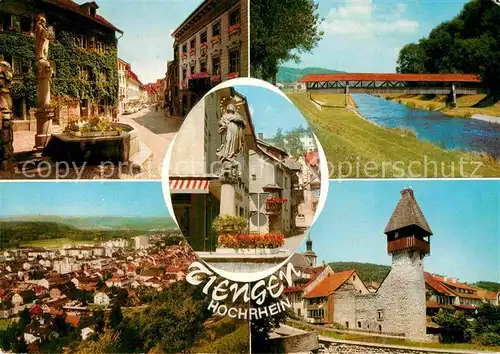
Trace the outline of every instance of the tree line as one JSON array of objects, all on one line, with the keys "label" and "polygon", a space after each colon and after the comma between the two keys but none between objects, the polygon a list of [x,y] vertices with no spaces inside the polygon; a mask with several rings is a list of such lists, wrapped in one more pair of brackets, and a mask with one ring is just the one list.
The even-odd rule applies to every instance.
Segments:
[{"label": "tree line", "polygon": [[427,37],[421,39],[416,43],[409,43],[401,49],[398,57],[396,70],[400,73],[472,73],[479,74],[495,99],[500,98],[500,7],[490,0],[473,0],[465,4],[460,14],[451,20],[442,23],[433,29]]}]

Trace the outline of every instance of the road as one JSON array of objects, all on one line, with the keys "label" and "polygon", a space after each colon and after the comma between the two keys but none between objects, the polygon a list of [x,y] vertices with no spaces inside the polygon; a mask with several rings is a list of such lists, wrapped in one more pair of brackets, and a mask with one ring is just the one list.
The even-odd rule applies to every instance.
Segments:
[{"label": "road", "polygon": [[152,157],[151,162],[147,164],[146,171],[140,173],[140,178],[157,179],[161,178],[161,166],[169,145],[180,128],[183,119],[176,117],[167,117],[163,111],[156,112],[153,108],[147,108],[131,115],[123,115],[119,118],[119,122],[131,125],[138,133],[140,141],[148,147],[152,153]]}]

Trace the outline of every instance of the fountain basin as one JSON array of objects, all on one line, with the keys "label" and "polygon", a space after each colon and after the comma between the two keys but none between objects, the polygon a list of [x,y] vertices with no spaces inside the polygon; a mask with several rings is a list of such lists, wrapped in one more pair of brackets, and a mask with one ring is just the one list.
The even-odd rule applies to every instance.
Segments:
[{"label": "fountain basin", "polygon": [[129,125],[121,123],[115,123],[116,128],[120,128],[121,132],[116,131],[102,132],[66,132],[52,135],[49,142],[45,148],[43,154],[58,162],[63,161],[80,165],[84,164],[99,165],[107,162],[112,163],[121,163],[128,162],[132,156],[140,152],[140,143],[137,132]]}]

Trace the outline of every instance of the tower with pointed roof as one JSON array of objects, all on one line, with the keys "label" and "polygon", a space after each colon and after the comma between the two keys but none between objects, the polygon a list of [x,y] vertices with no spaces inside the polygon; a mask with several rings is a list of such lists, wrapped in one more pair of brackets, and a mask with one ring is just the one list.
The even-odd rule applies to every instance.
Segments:
[{"label": "tower with pointed roof", "polygon": [[401,191],[401,197],[389,220],[384,232],[387,238],[387,251],[392,257],[392,264],[390,272],[378,291],[383,301],[385,309],[384,319],[386,330],[395,333],[404,332],[406,337],[417,339],[426,339],[426,298],[425,294],[424,257],[430,253],[430,238],[432,232],[415,198],[412,188],[406,188]]},{"label": "tower with pointed roof", "polygon": [[316,255],[312,248],[313,243],[309,232],[308,237],[308,238],[306,242],[306,252],[304,252],[304,256],[307,260],[310,266],[314,268],[315,267],[316,267],[317,256]]}]

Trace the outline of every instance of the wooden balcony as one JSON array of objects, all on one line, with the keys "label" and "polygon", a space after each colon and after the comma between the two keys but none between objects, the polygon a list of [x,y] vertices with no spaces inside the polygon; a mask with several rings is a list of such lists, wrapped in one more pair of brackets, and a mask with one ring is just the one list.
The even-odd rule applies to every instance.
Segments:
[{"label": "wooden balcony", "polygon": [[407,249],[415,249],[423,251],[426,255],[430,253],[430,244],[427,242],[419,239],[414,236],[407,237],[403,237],[395,240],[389,241],[387,247],[388,253],[394,252]]}]

